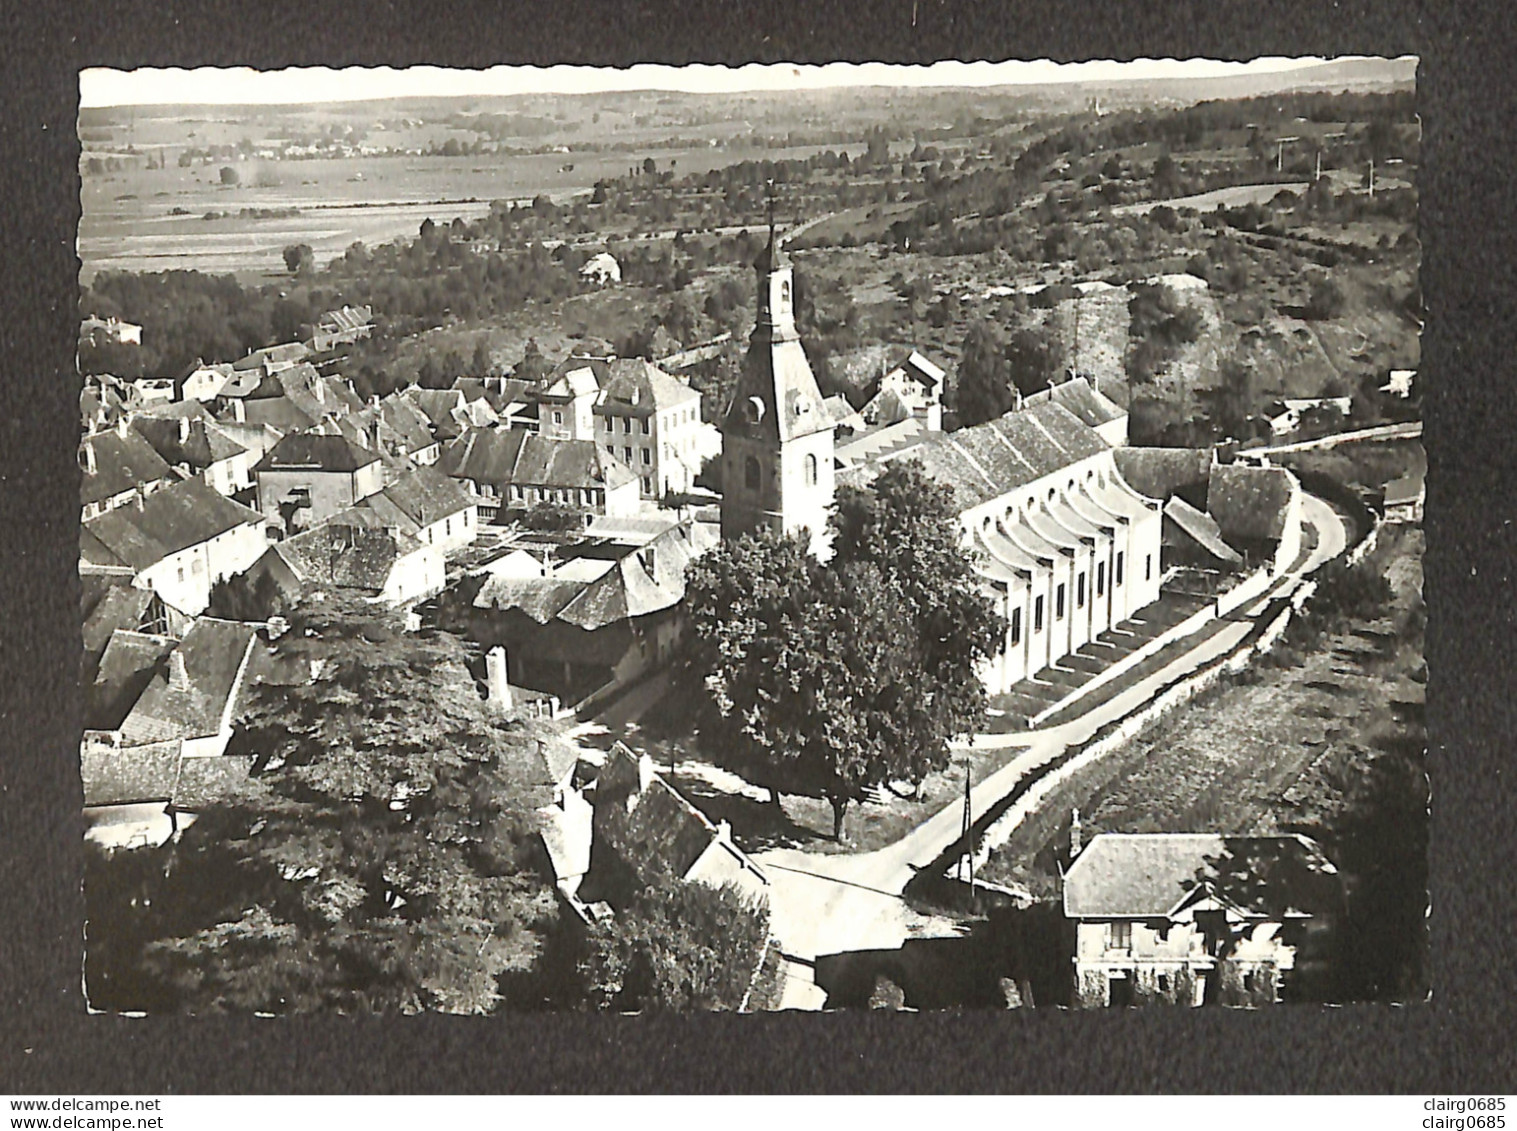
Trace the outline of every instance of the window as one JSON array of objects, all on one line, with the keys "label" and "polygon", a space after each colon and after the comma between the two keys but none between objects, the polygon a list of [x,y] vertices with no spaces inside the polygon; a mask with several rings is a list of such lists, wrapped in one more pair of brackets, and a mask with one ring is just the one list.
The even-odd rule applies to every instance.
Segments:
[{"label": "window", "polygon": [[746,490],[757,491],[760,485],[760,468],[757,459],[750,456],[745,459],[744,470],[744,478]]},{"label": "window", "polygon": [[1116,556],[1115,560],[1114,575],[1114,586],[1120,587],[1123,582],[1124,566],[1124,553],[1119,551]]},{"label": "window", "polygon": [[1057,586],[1055,604],[1055,615],[1056,619],[1063,619],[1065,612],[1065,607],[1066,585],[1062,583]]},{"label": "window", "polygon": [[1009,637],[1010,646],[1016,646],[1021,642],[1022,612],[1021,608],[1015,608],[1011,610]]},{"label": "window", "polygon": [[644,466],[651,465],[651,450],[645,447],[641,449],[641,461]]},{"label": "window", "polygon": [[1158,990],[1162,994],[1168,994],[1170,990],[1170,975],[1161,973],[1157,975]]},{"label": "window", "polygon": [[563,421],[563,415],[561,411],[555,410],[552,414],[553,423],[556,425],[562,425]]},{"label": "window", "polygon": [[804,464],[805,482],[807,486],[816,486],[818,481],[818,464],[816,454],[808,453],[805,457]]},{"label": "window", "polygon": [[445,519],[445,537],[451,536],[451,518]]},{"label": "window", "polygon": [[1033,629],[1034,633],[1040,633],[1043,629],[1045,600],[1044,596],[1040,595],[1035,598],[1033,620]]},{"label": "window", "polygon": [[1085,604],[1086,594],[1086,574],[1082,571],[1077,576],[1077,608],[1083,608]]},{"label": "window", "polygon": [[624,434],[630,434],[631,430],[631,419],[624,417],[622,420],[622,430]]},{"label": "window", "polygon": [[1145,581],[1151,580],[1152,560],[1152,554],[1145,555]]},{"label": "window", "polygon": [[609,432],[614,430],[614,419],[608,416],[604,418],[605,430]]},{"label": "window", "polygon": [[646,494],[652,494],[652,483],[651,478],[647,476],[641,477],[642,491]]},{"label": "window", "polygon": [[1096,584],[1096,594],[1097,598],[1104,596],[1105,592],[1106,567],[1104,562],[1097,563]]},{"label": "window", "polygon": [[629,445],[623,448],[625,462],[630,465],[633,461],[633,450]]},{"label": "window", "polygon": [[1108,925],[1109,937],[1109,946],[1113,949],[1127,949],[1131,947],[1132,935],[1132,922],[1123,922],[1113,922]]}]

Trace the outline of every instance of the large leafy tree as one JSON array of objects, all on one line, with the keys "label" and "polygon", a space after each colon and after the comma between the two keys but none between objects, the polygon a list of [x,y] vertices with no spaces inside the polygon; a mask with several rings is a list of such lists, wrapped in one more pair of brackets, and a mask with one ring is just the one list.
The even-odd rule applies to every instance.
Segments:
[{"label": "large leafy tree", "polygon": [[916,781],[948,763],[950,738],[974,729],[986,702],[975,666],[993,654],[1004,625],[974,581],[970,564],[959,548],[952,492],[929,482],[916,464],[888,468],[869,488],[840,490],[832,524],[834,556],[825,566],[809,556],[805,537],[742,539],[724,544],[691,564],[686,584],[691,625],[684,668],[688,681],[701,684],[705,734],[736,769],[773,790],[825,797],[833,807],[835,836],[841,838],[847,808],[870,788],[894,780]]},{"label": "large leafy tree", "polygon": [[481,700],[456,639],[440,632],[408,633],[397,613],[319,600],[296,605],[275,650],[276,676],[259,686],[235,743],[256,755],[255,772],[239,795],[201,815],[177,848],[175,887],[192,887],[208,912],[199,927],[149,945],[146,964],[175,989],[184,1008],[296,1012],[310,1009],[487,1012],[500,1003],[499,976],[532,968],[557,902],[537,867],[534,811],[547,797],[537,742],[553,740],[495,713]]},{"label": "large leafy tree", "polygon": [[768,919],[766,910],[730,887],[715,887],[665,876],[643,888],[610,922],[590,930],[578,968],[588,1006],[628,1013],[659,1009],[735,1010],[742,1007],[764,958]]}]

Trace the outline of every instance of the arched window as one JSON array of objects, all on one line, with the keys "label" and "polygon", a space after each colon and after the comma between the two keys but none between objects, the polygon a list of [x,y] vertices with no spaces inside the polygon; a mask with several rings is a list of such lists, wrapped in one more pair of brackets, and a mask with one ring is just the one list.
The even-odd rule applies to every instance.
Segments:
[{"label": "arched window", "polygon": [[745,459],[744,470],[745,487],[751,491],[757,491],[760,486],[760,468],[759,463],[755,457],[749,456]]},{"label": "arched window", "polygon": [[818,462],[815,454],[808,453],[805,457],[804,466],[805,482],[807,486],[816,486],[818,481]]}]

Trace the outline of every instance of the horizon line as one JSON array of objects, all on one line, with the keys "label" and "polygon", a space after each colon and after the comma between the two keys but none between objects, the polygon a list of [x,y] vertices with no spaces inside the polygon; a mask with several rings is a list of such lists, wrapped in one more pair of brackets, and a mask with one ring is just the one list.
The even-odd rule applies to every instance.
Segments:
[{"label": "horizon line", "polygon": [[1286,73],[1334,63],[1419,61],[1413,54],[1394,57],[1352,55],[1331,57],[1263,57],[1247,61],[1175,58],[1057,62],[1048,59],[991,61],[944,60],[929,64],[858,63],[794,64],[635,64],[624,68],[566,64],[547,66],[498,66],[481,69],[437,67],[295,67],[261,71],[250,67],[142,68],[128,71],[110,68],[87,68],[80,72],[80,110],[140,106],[278,106],[393,101],[409,98],[498,97],[656,92],[709,95],[879,88],[909,89],[1014,87],[1099,82],[1205,79]]}]

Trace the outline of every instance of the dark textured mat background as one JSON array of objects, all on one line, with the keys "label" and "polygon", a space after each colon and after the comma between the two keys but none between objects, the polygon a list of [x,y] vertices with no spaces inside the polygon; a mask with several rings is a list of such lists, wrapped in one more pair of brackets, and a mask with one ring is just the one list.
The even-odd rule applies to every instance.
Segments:
[{"label": "dark textured mat background", "polygon": [[[0,166],[0,576],[6,600],[0,650],[0,1092],[928,1090],[1089,1091],[1513,1091],[1517,994],[1507,658],[1513,650],[1514,385],[1511,33],[1506,5],[1427,3],[1004,3],[742,4],[694,10],[676,4],[424,5],[307,2],[77,4],[4,1]],[[80,990],[78,715],[76,404],[76,73],[81,66],[561,62],[928,61],[939,58],[1329,55],[1421,55],[1423,279],[1428,311],[1423,370],[1427,376],[1429,703],[1434,791],[1433,912],[1434,1000],[1421,1006],[1208,1013],[600,1018],[571,1016],[353,1021],[86,1017]]]}]

